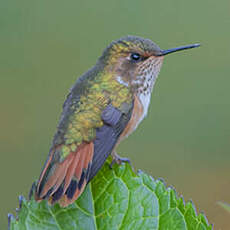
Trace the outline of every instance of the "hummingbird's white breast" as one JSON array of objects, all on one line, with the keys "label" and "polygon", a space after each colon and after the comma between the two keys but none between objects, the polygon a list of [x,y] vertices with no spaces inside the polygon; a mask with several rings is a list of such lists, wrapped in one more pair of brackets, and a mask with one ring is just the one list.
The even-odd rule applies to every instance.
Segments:
[{"label": "hummingbird's white breast", "polygon": [[162,65],[163,61],[163,57],[158,58],[152,57],[151,59],[151,57],[140,67],[139,72],[140,73],[134,81],[134,84],[138,84],[137,95],[137,96],[141,103],[143,107],[143,114],[138,124],[142,121],[145,116],[147,115],[151,97],[151,94]]},{"label": "hummingbird's white breast", "polygon": [[[135,89],[135,93],[134,106],[131,119],[130,120],[123,134],[121,139],[128,136],[130,134],[137,128],[140,123],[148,113],[148,109],[150,104],[151,96],[152,91],[161,67],[163,61],[163,57],[151,57],[141,65],[137,71],[138,71],[138,73],[131,83]],[[121,84],[128,87],[128,83],[123,80],[120,76],[117,76],[116,80]]]}]

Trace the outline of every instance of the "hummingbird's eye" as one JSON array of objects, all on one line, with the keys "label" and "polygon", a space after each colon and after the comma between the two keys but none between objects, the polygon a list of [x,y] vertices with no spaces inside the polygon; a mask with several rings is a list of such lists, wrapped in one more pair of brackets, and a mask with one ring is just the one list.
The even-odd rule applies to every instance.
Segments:
[{"label": "hummingbird's eye", "polygon": [[139,61],[141,58],[140,54],[136,53],[132,53],[130,57],[131,57],[131,60],[135,61]]}]

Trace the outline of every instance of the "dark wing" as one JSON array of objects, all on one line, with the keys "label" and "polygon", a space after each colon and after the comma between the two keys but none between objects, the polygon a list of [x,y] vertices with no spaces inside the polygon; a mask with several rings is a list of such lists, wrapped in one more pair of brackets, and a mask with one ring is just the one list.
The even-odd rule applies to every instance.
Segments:
[{"label": "dark wing", "polygon": [[91,169],[89,175],[88,182],[95,176],[98,171],[102,166],[107,158],[111,153],[119,138],[121,134],[127,125],[131,117],[133,106],[134,105],[130,106],[130,109],[125,113],[114,107],[110,104],[106,108],[102,113],[102,120],[104,121],[104,125],[101,127],[96,129],[96,138],[93,143],[94,143],[94,152],[92,164]]}]

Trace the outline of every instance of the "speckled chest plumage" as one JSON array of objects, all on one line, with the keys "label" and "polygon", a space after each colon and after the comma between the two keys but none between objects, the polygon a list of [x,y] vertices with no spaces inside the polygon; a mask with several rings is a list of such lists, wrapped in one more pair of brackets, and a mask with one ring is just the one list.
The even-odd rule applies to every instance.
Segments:
[{"label": "speckled chest plumage", "polygon": [[151,97],[151,93],[152,91],[158,75],[162,64],[163,58],[159,58],[157,59],[153,58],[149,58],[148,62],[147,62],[138,68],[138,73],[131,83],[134,90],[135,99],[133,111],[131,119],[129,123],[122,136],[126,137],[134,131],[147,114],[150,102]]}]

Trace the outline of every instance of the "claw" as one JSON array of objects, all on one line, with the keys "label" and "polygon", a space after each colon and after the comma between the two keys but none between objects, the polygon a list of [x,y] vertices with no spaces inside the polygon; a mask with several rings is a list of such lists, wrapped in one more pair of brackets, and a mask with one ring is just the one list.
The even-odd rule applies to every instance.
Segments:
[{"label": "claw", "polygon": [[133,167],[129,158],[125,158],[121,157],[116,153],[114,152],[112,155],[113,159],[110,165],[109,166],[111,170],[112,168],[112,167],[115,163],[121,165],[123,162],[128,163],[129,163],[129,164],[132,168],[133,170]]}]

